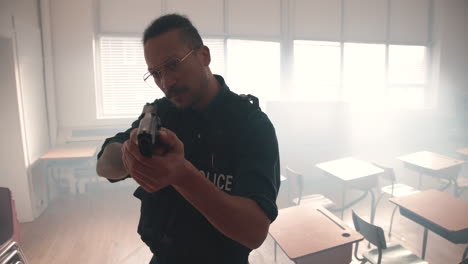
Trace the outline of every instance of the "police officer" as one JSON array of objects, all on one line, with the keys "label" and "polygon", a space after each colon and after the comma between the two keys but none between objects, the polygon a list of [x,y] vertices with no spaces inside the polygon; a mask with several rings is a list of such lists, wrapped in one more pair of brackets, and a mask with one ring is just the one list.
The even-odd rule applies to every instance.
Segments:
[{"label": "police officer", "polygon": [[266,115],[255,102],[255,98],[239,96],[230,90],[222,77],[211,73],[209,66],[211,58],[209,48],[204,45],[197,30],[186,17],[174,13],[157,18],[145,31],[143,37],[144,53],[149,72],[146,76],[155,82],[164,93],[166,97],[154,101],[163,126],[158,133],[159,146],[154,149],[153,157],[144,157],[139,151],[136,137],[139,119],[126,131],[106,139],[98,156],[97,173],[113,182],[129,178],[134,180],[140,185],[133,195],[141,200],[141,213],[138,231],[142,239],[150,248],[154,255],[150,263],[165,264],[187,263],[246,264],[251,250],[259,247],[267,236],[269,225],[277,216],[276,198],[279,187],[279,161],[278,146],[274,128]]}]

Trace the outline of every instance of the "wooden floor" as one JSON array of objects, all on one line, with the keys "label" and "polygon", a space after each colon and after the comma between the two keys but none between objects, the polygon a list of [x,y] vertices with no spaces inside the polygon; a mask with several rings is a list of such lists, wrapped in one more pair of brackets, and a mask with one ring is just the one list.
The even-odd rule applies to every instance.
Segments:
[{"label": "wooden floor", "polygon": [[[51,202],[45,212],[33,222],[21,224],[21,232],[22,246],[30,264],[96,264],[125,264],[148,263],[151,257],[151,253],[141,241],[136,231],[139,214],[139,201],[132,196],[134,185],[130,184],[119,184],[97,183],[84,194],[72,196],[67,194],[62,194]],[[430,263],[439,264],[457,264],[460,260],[466,245],[455,245],[433,233],[429,232],[426,260]],[[392,241],[399,242],[420,256],[423,231],[422,227],[401,216],[397,213],[395,217]],[[251,253],[250,258],[250,264],[275,263],[273,253],[273,241],[269,236],[262,246]],[[394,207],[384,198],[378,207],[376,223],[387,230],[391,213]],[[369,199],[358,204],[354,209],[362,216],[368,219]],[[276,263],[281,264],[292,263],[283,252],[279,249]],[[349,209],[345,214],[344,218],[348,225],[352,226]],[[468,192],[464,192],[463,199],[468,199]],[[280,196],[279,204],[283,203]]]}]

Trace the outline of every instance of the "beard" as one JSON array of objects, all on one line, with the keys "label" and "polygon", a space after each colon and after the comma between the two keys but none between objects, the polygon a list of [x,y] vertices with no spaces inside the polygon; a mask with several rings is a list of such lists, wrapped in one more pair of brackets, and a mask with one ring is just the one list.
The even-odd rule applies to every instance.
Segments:
[{"label": "beard", "polygon": [[191,90],[190,89],[188,86],[183,86],[179,87],[175,87],[173,88],[165,94],[168,99],[171,100],[175,97],[182,94],[186,93]]},{"label": "beard", "polygon": [[180,109],[197,108],[202,108],[206,105],[203,104],[208,104],[205,99],[209,94],[209,77],[205,74],[201,74],[197,85],[190,86],[186,85],[176,87],[172,87],[165,95],[176,107]]}]

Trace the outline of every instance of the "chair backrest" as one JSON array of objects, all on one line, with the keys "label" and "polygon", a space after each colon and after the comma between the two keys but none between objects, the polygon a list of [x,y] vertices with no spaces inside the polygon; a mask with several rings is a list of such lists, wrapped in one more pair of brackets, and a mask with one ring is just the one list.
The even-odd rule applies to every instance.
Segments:
[{"label": "chair backrest", "polygon": [[303,175],[287,166],[285,168],[285,175],[283,175],[287,178],[288,184],[288,201],[294,204],[293,200],[297,198],[297,204],[295,205],[299,205],[301,200],[304,186],[303,179]]},{"label": "chair backrest", "polygon": [[0,231],[0,245],[11,239],[13,237],[14,229],[14,221],[12,203],[10,190],[8,188],[0,187],[0,222],[1,226]]},{"label": "chair backrest", "polygon": [[396,178],[395,173],[393,168],[384,166],[380,164],[374,163],[373,164],[373,165],[378,167],[384,170],[384,173],[380,174],[381,177],[389,181],[393,184],[396,182]]},{"label": "chair backrest", "polygon": [[384,232],[382,228],[378,226],[369,223],[358,216],[353,209],[352,214],[353,222],[356,230],[364,236],[364,238],[374,245],[380,249],[386,249],[387,247]]}]

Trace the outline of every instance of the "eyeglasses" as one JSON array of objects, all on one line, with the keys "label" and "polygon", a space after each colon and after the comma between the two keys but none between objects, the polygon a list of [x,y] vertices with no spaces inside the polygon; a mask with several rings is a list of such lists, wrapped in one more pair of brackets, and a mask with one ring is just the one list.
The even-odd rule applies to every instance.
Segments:
[{"label": "eyeglasses", "polygon": [[[184,56],[180,59],[181,58],[171,58],[156,68],[158,68],[159,69],[148,71],[145,75],[144,73],[143,79],[150,87],[155,88],[157,87],[157,82],[160,82],[164,76],[167,72],[174,72],[177,70],[177,66],[188,58],[195,50],[193,49],[190,51]],[[149,77],[154,77],[152,78]]]}]

